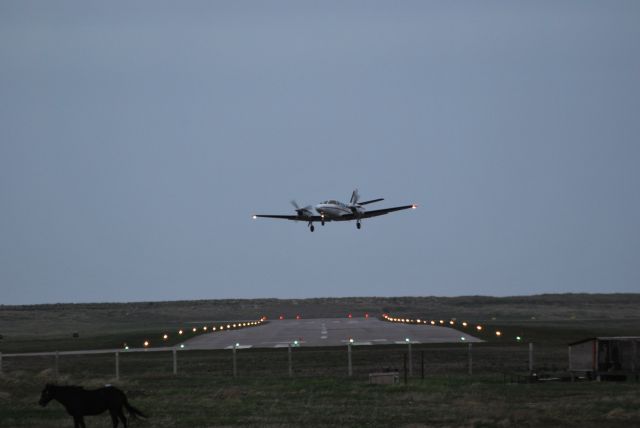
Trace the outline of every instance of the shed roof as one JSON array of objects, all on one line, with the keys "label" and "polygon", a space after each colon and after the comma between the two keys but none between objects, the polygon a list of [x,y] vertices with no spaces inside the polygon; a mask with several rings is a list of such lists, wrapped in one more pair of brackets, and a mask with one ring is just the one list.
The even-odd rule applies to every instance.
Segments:
[{"label": "shed roof", "polygon": [[595,340],[602,341],[609,341],[613,340],[624,341],[640,341],[640,336],[610,336],[608,337],[594,337],[581,340],[576,342],[570,343],[569,342],[569,346],[576,345]]}]

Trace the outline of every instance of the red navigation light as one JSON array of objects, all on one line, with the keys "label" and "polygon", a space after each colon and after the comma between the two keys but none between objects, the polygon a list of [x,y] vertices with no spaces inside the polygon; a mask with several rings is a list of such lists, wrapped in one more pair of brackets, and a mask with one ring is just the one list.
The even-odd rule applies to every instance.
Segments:
[{"label": "red navigation light", "polygon": [[296,316],[297,321],[298,320],[302,319],[301,318],[301,317],[298,313]]},{"label": "red navigation light", "polygon": [[352,314],[350,312],[348,315],[348,318],[352,318]]},{"label": "red navigation light", "polygon": [[365,313],[365,319],[368,319],[369,315],[368,313]]},{"label": "red navigation light", "polygon": [[284,319],[284,315],[280,315],[279,318],[279,320],[283,320]]}]

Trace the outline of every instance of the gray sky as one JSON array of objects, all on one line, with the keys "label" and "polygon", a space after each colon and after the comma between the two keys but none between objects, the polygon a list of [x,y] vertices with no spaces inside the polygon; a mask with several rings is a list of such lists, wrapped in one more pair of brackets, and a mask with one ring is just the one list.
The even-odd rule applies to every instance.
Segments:
[{"label": "gray sky", "polygon": [[[3,1],[0,5],[0,304],[60,302],[379,295],[531,294],[549,292],[640,292],[640,1],[560,1],[503,2],[358,1],[55,2]],[[304,223],[250,218],[253,213],[290,214],[290,198],[304,205],[331,198],[347,201],[356,186],[364,199],[387,198],[378,207],[418,203],[421,208],[364,221],[359,232],[353,222],[329,224],[310,234]]]}]

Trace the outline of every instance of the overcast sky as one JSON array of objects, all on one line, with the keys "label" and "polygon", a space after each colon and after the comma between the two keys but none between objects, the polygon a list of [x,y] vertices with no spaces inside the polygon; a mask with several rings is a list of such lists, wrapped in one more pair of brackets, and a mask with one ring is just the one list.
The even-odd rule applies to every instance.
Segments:
[{"label": "overcast sky", "polygon": [[[274,297],[310,297],[376,295],[515,295],[554,292],[640,292],[640,7],[639,1],[381,1],[212,1],[199,2],[3,1],[0,5],[0,304]],[[347,201],[356,186],[364,199],[385,198],[376,208],[416,203],[421,207],[364,221],[360,231],[353,222],[330,223],[311,234],[304,223],[251,218],[252,213],[293,214],[290,198],[307,205],[331,198]]]}]

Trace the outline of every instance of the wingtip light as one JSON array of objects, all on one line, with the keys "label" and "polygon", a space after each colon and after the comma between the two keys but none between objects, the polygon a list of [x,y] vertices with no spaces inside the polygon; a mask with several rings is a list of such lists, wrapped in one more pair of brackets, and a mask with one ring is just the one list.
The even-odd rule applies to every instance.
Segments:
[{"label": "wingtip light", "polygon": [[412,209],[417,209],[418,205],[416,204],[412,204]]}]

